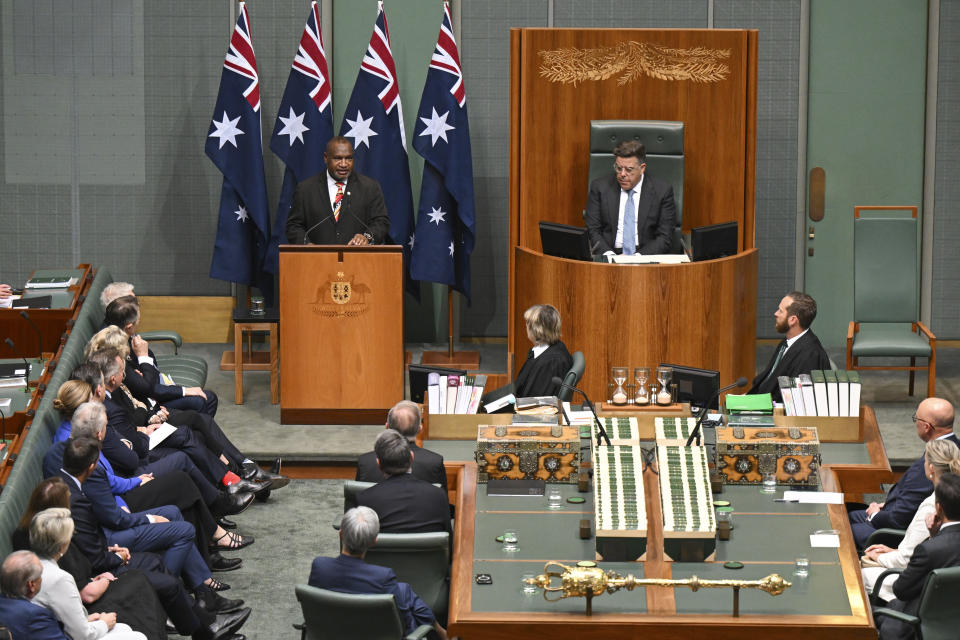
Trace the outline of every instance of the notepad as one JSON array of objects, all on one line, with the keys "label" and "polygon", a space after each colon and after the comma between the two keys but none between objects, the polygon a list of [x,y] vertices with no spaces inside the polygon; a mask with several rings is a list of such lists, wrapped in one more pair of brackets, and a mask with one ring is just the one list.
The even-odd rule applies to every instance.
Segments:
[{"label": "notepad", "polygon": [[152,450],[165,440],[169,436],[176,431],[177,427],[165,422],[156,428],[149,436],[149,449]]}]

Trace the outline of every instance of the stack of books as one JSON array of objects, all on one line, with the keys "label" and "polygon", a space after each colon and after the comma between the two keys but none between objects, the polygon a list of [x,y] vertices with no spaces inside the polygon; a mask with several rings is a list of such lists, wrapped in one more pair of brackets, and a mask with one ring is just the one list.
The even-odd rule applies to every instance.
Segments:
[{"label": "stack of books", "polygon": [[782,376],[778,378],[784,403],[784,410],[787,416],[822,416],[855,417],[859,416],[860,410],[861,380],[858,372],[841,370],[816,370],[793,378]]},{"label": "stack of books", "polygon": [[487,379],[486,374],[466,375],[441,375],[436,372],[429,372],[427,380],[427,400],[430,415],[443,414],[476,414]]}]

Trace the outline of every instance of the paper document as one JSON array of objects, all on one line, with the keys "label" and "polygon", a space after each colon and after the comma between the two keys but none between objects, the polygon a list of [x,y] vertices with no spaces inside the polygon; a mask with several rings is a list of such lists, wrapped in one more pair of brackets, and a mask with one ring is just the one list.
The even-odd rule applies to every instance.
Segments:
[{"label": "paper document", "polygon": [[783,500],[795,500],[800,503],[831,504],[843,504],[843,493],[833,492],[794,491],[793,491],[784,491]]},{"label": "paper document", "polygon": [[836,534],[830,534],[816,533],[810,535],[810,541],[811,547],[818,548],[840,548],[839,536]]},{"label": "paper document", "polygon": [[165,440],[169,436],[176,431],[176,427],[168,423],[164,422],[155,429],[149,436],[149,449],[152,450]]},{"label": "paper document", "polygon": [[0,410],[3,410],[5,415],[8,413],[10,408],[12,404],[12,398],[0,398]]}]

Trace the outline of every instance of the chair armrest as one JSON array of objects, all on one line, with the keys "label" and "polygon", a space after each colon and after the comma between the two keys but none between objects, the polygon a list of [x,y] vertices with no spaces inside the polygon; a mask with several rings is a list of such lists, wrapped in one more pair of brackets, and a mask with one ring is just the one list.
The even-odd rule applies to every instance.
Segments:
[{"label": "chair armrest", "polygon": [[183,340],[179,333],[175,331],[161,330],[157,331],[153,331],[143,332],[139,335],[149,342],[162,341],[167,341],[172,342],[174,346],[175,354],[178,353],[178,349],[182,346]]},{"label": "chair armrest", "polygon": [[851,321],[848,325],[846,348],[846,370],[853,370],[852,357],[852,349],[854,336],[857,330],[856,321]]},{"label": "chair armrest", "polygon": [[871,533],[866,542],[867,547],[874,544],[884,544],[890,547],[894,547],[898,546],[905,536],[906,531],[901,529],[887,528],[880,528]]},{"label": "chair armrest", "polygon": [[411,633],[405,636],[405,640],[419,640],[426,637],[428,633],[432,632],[435,628],[431,625],[421,625]]},{"label": "chair armrest", "polygon": [[333,529],[339,531],[341,528],[341,524],[343,515],[342,514],[336,518],[332,524]]},{"label": "chair armrest", "polygon": [[932,333],[929,328],[925,326],[922,322],[918,321],[917,320],[916,324],[920,332],[924,334],[931,343],[935,342],[936,338]]},{"label": "chair armrest", "polygon": [[892,575],[898,576],[903,571],[900,569],[887,569],[880,574],[876,579],[870,596],[870,600],[871,604],[876,605],[882,602],[879,597],[879,593],[885,580]]},{"label": "chair armrest", "polygon": [[920,621],[918,617],[896,610],[884,607],[873,608],[873,613],[874,617],[883,616],[890,617],[909,624],[915,627],[919,625]]},{"label": "chair armrest", "polygon": [[306,640],[307,627],[305,622],[301,623],[292,623],[293,628],[301,632],[301,640]]}]

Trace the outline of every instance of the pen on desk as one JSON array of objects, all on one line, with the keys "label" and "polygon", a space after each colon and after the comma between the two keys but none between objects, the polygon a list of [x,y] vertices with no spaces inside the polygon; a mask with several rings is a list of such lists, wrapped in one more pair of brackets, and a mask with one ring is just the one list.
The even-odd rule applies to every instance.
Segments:
[{"label": "pen on desk", "polygon": [[779,498],[774,500],[776,501],[774,502],[783,503],[797,503],[800,501],[797,499],[789,499]]}]

